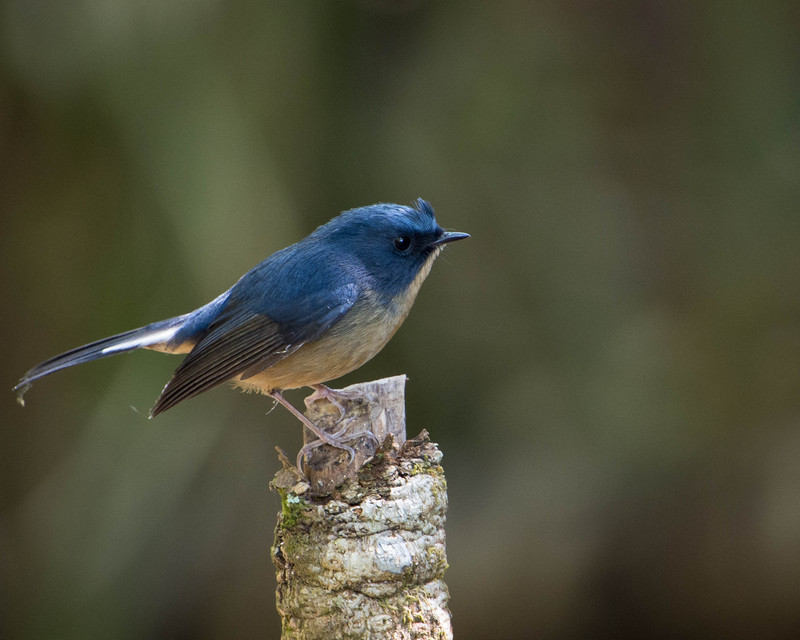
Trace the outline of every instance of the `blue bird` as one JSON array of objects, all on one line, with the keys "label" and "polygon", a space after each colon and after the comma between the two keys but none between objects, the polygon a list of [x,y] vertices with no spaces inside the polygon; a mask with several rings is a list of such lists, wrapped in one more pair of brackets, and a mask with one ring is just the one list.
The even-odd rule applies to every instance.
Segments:
[{"label": "blue bird", "polygon": [[273,398],[301,420],[321,441],[354,454],[346,438],[323,431],[286,400],[281,390],[308,386],[314,389],[313,397],[336,395],[322,384],[353,371],[375,356],[386,344],[405,319],[436,257],[447,243],[470,237],[465,233],[445,231],[437,224],[431,204],[419,198],[412,207],[383,203],[345,211],[297,243],[274,253],[244,275],[233,287],[199,309],[91,343],[46,360],[29,370],[14,388],[22,405],[23,395],[36,380],[67,367],[141,348],[176,354],[186,354],[150,412],[151,418],[187,399],[228,381],[247,391],[257,391]]}]

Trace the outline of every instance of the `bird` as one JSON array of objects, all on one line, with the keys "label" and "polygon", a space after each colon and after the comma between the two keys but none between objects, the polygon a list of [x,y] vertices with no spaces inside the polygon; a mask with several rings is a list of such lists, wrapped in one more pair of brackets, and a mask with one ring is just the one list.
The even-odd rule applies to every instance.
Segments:
[{"label": "bird", "polygon": [[[325,443],[347,451],[352,461],[354,450],[345,443],[352,438],[320,429],[284,397],[282,390],[309,387],[315,391],[306,401],[326,397],[344,412],[333,391],[324,384],[359,368],[381,350],[404,322],[432,265],[447,244],[470,237],[467,233],[444,230],[437,222],[431,203],[419,198],[409,206],[383,203],[346,210],[295,244],[275,252],[242,276],[232,287],[199,309],[83,345],[39,363],[23,375],[14,388],[19,404],[34,381],[71,366],[139,349],[185,355],[149,413],[151,418],[194,396],[228,382],[243,390],[262,393],[286,408],[317,436],[316,444]],[[307,444],[298,455],[298,463],[308,451]]]}]

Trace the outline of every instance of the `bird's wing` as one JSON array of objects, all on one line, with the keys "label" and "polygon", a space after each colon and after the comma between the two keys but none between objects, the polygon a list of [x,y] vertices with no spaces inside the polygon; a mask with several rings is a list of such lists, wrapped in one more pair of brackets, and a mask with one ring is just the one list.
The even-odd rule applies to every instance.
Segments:
[{"label": "bird's wing", "polygon": [[328,289],[296,300],[290,315],[283,313],[280,321],[264,313],[254,310],[255,305],[247,299],[240,299],[232,294],[229,304],[212,324],[206,334],[180,364],[151,411],[151,418],[176,404],[238,376],[251,377],[286,357],[306,343],[318,339],[352,307],[357,297],[356,285],[348,284],[332,290]]}]

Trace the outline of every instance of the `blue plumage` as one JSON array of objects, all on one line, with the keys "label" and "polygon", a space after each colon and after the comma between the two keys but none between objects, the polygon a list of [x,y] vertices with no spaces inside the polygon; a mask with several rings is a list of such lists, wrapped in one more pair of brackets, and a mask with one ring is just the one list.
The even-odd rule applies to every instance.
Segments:
[{"label": "blue plumage", "polygon": [[420,198],[413,207],[390,204],[378,204],[346,211],[295,244],[273,254],[243,276],[232,288],[198,310],[79,347],[41,363],[26,373],[15,388],[20,400],[33,381],[63,368],[140,348],[187,354],[151,411],[151,417],[190,397],[229,380],[246,389],[257,390],[280,401],[328,443],[349,449],[329,434],[320,435],[319,430],[285,401],[279,390],[309,385],[319,390],[322,383],[350,372],[375,355],[402,324],[436,256],[446,243],[469,236],[440,229],[430,205]]}]

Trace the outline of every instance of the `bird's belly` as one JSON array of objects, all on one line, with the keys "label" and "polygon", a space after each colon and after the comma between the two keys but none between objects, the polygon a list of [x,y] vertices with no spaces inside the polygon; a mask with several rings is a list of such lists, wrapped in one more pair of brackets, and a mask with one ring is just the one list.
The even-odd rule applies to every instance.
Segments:
[{"label": "bird's belly", "polygon": [[246,379],[234,378],[233,383],[244,390],[266,392],[276,389],[290,389],[322,383],[342,376],[358,368],[378,353],[392,337],[408,315],[422,283],[427,276],[438,251],[431,254],[407,289],[388,303],[373,292],[369,292],[321,339],[304,345],[292,354],[256,375]]},{"label": "bird's belly", "polygon": [[362,309],[354,309],[319,340],[306,344],[289,356],[256,375],[243,380],[238,378],[233,380],[235,385],[246,390],[265,392],[275,389],[288,389],[314,385],[340,377],[356,369],[368,361],[382,349],[399,327],[406,315],[388,308],[380,311]]}]

